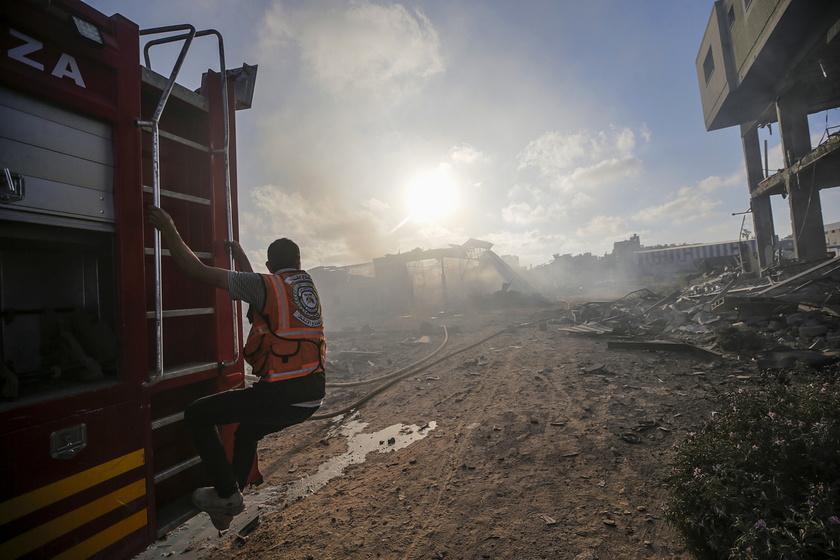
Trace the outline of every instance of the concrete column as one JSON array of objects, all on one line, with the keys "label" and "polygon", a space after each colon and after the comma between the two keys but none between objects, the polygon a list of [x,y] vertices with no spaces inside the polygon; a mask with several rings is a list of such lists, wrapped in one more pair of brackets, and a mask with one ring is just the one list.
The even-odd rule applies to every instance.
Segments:
[{"label": "concrete column", "polygon": [[771,200],[769,195],[764,195],[755,197],[751,199],[751,206],[757,243],[759,268],[764,269],[770,266],[774,263],[774,251],[776,238],[772,213]]},{"label": "concrete column", "polygon": [[[789,174],[787,180],[788,196],[795,253],[797,258],[805,261],[818,259],[826,256],[825,236],[819,189],[810,182],[808,173],[801,175]],[[782,148],[786,169],[811,150],[810,136],[807,118],[807,109],[802,101],[793,96],[777,99],[776,106]]]},{"label": "concrete column", "polygon": [[[753,197],[751,193],[750,207],[752,214],[757,246],[757,255],[760,268],[764,269],[773,264],[775,234],[770,196],[766,195]],[[741,124],[741,130],[748,186],[750,194],[764,178],[759,138],[756,127]]]}]

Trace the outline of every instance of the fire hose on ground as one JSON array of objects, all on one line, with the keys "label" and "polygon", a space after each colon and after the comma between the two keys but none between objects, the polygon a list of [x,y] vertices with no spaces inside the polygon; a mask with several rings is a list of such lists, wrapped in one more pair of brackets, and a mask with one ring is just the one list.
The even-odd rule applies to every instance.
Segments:
[{"label": "fire hose on ground", "polygon": [[482,339],[470,345],[452,352],[420,367],[414,368],[425,362],[437,354],[448,343],[448,329],[444,326],[445,339],[439,347],[429,355],[418,361],[395,372],[370,380],[356,382],[327,384],[330,386],[353,386],[388,379],[389,380],[355,402],[337,411],[314,415],[308,420],[318,420],[332,418],[349,412],[358,408],[373,397],[394,385],[400,381],[427,369],[448,359],[482,344],[495,337],[507,331],[507,329],[501,330]]}]

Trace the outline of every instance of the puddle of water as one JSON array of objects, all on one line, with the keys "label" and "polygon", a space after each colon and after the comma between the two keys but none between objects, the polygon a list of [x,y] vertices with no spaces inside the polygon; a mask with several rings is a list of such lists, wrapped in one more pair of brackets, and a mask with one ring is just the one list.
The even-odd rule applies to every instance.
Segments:
[{"label": "puddle of water", "polygon": [[321,464],[316,472],[283,486],[268,486],[255,493],[246,496],[246,510],[235,518],[228,531],[220,535],[211,525],[208,514],[200,513],[169,534],[166,540],[154,543],[144,552],[134,558],[134,560],[148,560],[175,555],[181,560],[197,560],[224,541],[234,536],[261,515],[280,511],[290,504],[315,493],[333,479],[344,474],[346,468],[351,465],[363,463],[370,452],[386,453],[400,450],[424,438],[438,426],[433,420],[424,426],[396,424],[374,433],[361,433],[369,425],[358,420],[358,412],[344,422],[341,416],[334,420],[334,425],[326,437],[346,437],[348,451]]},{"label": "puddle of water", "polygon": [[436,422],[432,421],[423,426],[397,424],[374,433],[366,434],[360,432],[368,425],[355,419],[352,419],[340,427],[340,434],[348,438],[347,445],[348,449],[347,453],[335,457],[320,465],[317,472],[291,483],[288,487],[280,509],[293,502],[317,491],[334,478],[342,475],[349,465],[363,463],[370,452],[386,453],[402,449],[423,438],[436,428]]}]

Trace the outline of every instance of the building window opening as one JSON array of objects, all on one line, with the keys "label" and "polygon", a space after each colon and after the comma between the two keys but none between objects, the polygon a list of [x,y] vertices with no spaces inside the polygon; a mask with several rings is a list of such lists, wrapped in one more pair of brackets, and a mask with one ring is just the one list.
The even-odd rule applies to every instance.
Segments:
[{"label": "building window opening", "polygon": [[729,10],[728,11],[728,23],[731,28],[734,25],[735,21],[735,17],[734,6],[730,6]]},{"label": "building window opening", "polygon": [[704,60],[703,67],[704,75],[707,86],[713,73],[714,71],[714,61],[711,47],[710,47]]}]

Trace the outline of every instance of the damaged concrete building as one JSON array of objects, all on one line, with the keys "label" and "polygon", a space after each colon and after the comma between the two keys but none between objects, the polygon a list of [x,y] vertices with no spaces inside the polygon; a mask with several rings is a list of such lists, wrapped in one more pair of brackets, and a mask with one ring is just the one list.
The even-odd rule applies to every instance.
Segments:
[{"label": "damaged concrete building", "polygon": [[[826,257],[826,242],[819,190],[840,186],[840,132],[827,133],[817,148],[813,148],[807,116],[840,107],[840,2],[833,0],[716,0],[698,54],[696,65],[706,129],[710,131],[736,126],[740,127],[760,265],[762,270],[773,264],[775,233],[770,196],[787,197],[796,258],[801,261],[812,261]],[[783,168],[773,173],[767,168],[767,147],[762,151],[758,129],[775,126],[780,137]]]},{"label": "damaged concrete building", "polygon": [[494,292],[514,292],[533,295],[538,292],[518,271],[515,257],[501,257],[491,250],[493,244],[482,240],[470,239],[461,245],[452,244],[444,248],[425,250],[418,248],[408,252],[374,258],[373,262],[341,267],[318,267],[309,270],[322,292],[322,303],[328,319],[341,321],[342,317],[368,317],[382,313],[412,313],[421,310],[431,312],[450,311],[454,308],[462,308],[471,301]]}]

